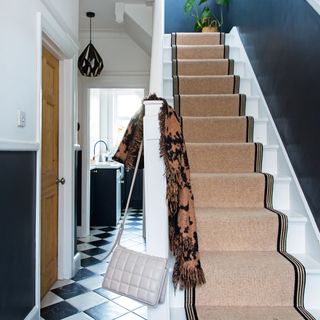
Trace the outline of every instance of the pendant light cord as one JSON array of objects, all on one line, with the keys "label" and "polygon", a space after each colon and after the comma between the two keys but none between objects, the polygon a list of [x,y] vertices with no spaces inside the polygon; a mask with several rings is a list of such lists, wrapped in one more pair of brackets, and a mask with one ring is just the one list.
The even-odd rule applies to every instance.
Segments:
[{"label": "pendant light cord", "polygon": [[92,18],[90,16],[90,45],[91,43],[91,20]]}]

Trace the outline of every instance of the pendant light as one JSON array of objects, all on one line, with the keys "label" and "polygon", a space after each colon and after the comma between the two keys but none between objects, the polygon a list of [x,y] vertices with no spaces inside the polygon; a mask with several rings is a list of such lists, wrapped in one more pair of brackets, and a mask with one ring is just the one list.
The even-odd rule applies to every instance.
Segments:
[{"label": "pendant light", "polygon": [[93,45],[91,41],[91,19],[96,16],[94,12],[87,12],[86,15],[90,20],[90,41],[79,57],[78,62],[78,67],[82,75],[88,77],[95,77],[99,75],[104,67],[102,58],[101,57],[94,46]]}]

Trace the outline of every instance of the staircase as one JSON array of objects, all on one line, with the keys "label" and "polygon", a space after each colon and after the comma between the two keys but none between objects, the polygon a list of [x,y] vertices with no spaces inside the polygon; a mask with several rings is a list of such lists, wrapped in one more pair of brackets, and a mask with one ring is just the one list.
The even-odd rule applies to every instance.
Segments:
[{"label": "staircase", "polygon": [[[195,200],[201,258],[207,281],[205,286],[186,292],[185,304],[188,319],[246,320],[261,319],[273,320],[320,319],[318,295],[320,284],[320,273],[318,232],[299,185],[274,124],[236,30],[229,34],[178,34],[171,39],[171,35],[164,35],[164,70],[163,95],[182,117],[183,129],[190,163],[192,184]],[[303,262],[304,268],[296,258]],[[304,309],[304,305],[313,315]]]}]

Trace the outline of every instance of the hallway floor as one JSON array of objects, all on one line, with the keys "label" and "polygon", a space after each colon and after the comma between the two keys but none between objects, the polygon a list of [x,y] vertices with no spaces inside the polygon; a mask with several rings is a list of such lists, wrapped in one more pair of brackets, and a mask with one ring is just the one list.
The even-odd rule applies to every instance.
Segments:
[{"label": "hallway floor", "polygon": [[[72,280],[67,280],[57,281],[41,302],[41,319],[50,320],[59,320],[63,319],[74,320],[111,320],[115,319],[120,320],[140,320],[147,319],[147,307],[133,300],[118,295],[101,288],[101,285],[106,268],[107,261],[101,262],[112,245],[117,229],[114,227],[97,227],[91,229],[90,236],[85,238],[78,238],[78,250],[81,254],[81,268]],[[125,246],[134,250],[141,251],[145,251],[145,242],[142,236],[142,212],[131,209],[127,219],[121,243]]]}]

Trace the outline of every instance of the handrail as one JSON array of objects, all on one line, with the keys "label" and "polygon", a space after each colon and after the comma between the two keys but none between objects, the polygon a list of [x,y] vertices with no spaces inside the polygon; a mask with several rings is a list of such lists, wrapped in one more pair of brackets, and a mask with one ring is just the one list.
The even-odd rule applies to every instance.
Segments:
[{"label": "handrail", "polygon": [[164,0],[154,0],[153,17],[153,29],[152,42],[151,59],[150,76],[150,80],[149,89],[150,93],[155,93],[159,96],[163,96],[163,63],[162,65],[163,59],[163,46],[164,24]]}]

